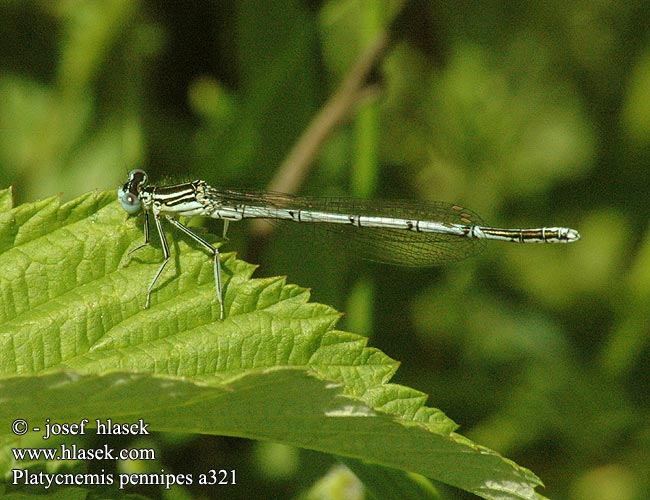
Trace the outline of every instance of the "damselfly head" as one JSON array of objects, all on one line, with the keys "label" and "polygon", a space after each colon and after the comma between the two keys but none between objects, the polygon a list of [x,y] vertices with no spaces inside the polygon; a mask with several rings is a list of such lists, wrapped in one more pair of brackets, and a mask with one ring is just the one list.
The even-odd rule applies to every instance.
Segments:
[{"label": "damselfly head", "polygon": [[135,214],[140,211],[142,206],[139,194],[141,190],[147,183],[147,173],[140,169],[135,169],[130,172],[126,183],[122,187],[118,189],[118,198],[124,210],[131,215]]}]

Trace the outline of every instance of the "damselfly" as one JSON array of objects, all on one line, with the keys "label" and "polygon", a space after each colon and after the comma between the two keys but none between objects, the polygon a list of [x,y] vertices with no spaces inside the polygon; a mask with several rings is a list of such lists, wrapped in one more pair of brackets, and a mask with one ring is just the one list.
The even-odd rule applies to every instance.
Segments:
[{"label": "damselfly", "polygon": [[225,318],[219,250],[178,220],[179,216],[201,216],[224,220],[223,237],[225,238],[229,222],[255,218],[317,224],[326,229],[342,233],[363,256],[381,262],[409,266],[430,266],[463,259],[475,252],[484,240],[497,240],[521,243],[567,243],[577,241],[580,237],[576,230],[562,227],[548,227],[529,229],[507,229],[484,226],[476,214],[459,206],[446,203],[425,203],[402,201],[378,201],[341,198],[315,198],[260,191],[242,191],[214,188],[201,180],[176,185],[155,187],[148,185],[148,175],[141,169],[130,171],[127,182],[118,190],[118,198],[127,214],[135,214],[144,209],[144,243],[131,251],[132,253],[149,244],[150,238],[149,214],[151,213],[161,242],[164,258],[147,291],[145,308],[149,308],[151,293],[170,259],[170,251],[162,225],[163,218],[212,253],[217,298],[220,309],[220,319]]}]

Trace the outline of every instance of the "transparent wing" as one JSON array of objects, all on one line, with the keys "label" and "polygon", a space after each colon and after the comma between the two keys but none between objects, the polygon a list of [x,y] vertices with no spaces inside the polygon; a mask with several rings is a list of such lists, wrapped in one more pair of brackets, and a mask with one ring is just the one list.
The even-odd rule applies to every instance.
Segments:
[{"label": "transparent wing", "polygon": [[[353,254],[369,260],[397,265],[416,267],[432,266],[461,260],[479,251],[484,244],[483,240],[445,234],[419,232],[388,228],[376,228],[360,227],[348,224],[324,223],[299,223],[315,231],[322,230],[338,234],[343,240],[344,249]],[[225,205],[240,205],[264,207],[268,210],[270,222],[285,222],[273,217],[273,207],[279,210],[294,209],[306,209],[337,214],[366,215],[469,225],[483,225],[480,217],[472,211],[444,202],[421,202],[401,200],[388,201],[347,198],[314,198],[306,196],[294,196],[281,193],[251,190],[247,191],[210,188],[207,194]]]}]

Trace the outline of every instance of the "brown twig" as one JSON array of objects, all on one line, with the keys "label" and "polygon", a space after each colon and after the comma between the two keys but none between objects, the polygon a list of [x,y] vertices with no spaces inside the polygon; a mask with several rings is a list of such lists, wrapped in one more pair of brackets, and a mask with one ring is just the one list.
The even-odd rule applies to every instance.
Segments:
[{"label": "brown twig", "polygon": [[[385,52],[389,45],[389,33],[382,33],[376,39],[359,57],[336,91],[311,122],[279,168],[268,186],[268,190],[290,193],[296,192],[304,182],[310,167],[327,138],[337,126],[350,116],[359,105],[378,95],[378,86],[369,82],[369,77]],[[251,236],[258,240],[266,238],[273,230],[273,226],[257,220],[250,226]]]}]

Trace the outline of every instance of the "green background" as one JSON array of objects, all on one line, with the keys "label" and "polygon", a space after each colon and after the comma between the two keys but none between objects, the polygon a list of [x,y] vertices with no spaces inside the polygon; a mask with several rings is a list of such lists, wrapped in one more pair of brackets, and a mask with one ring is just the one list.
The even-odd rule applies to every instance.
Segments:
[{"label": "green background", "polygon": [[[397,26],[395,40],[379,63],[374,81],[381,82],[381,95],[357,106],[349,119],[331,132],[299,193],[452,201],[475,210],[490,224],[508,227],[569,226],[580,230],[583,240],[571,246],[526,246],[491,243],[479,256],[440,269],[393,268],[356,260],[308,230],[278,233],[262,249],[244,223],[231,228],[227,248],[260,266],[256,276],[287,275],[289,282],[312,288],[312,298],[346,312],[341,327],[371,336],[371,344],[403,363],[393,380],[431,394],[429,402],[459,423],[463,434],[533,470],[545,483],[549,498],[612,500],[642,499],[649,489],[650,431],[648,427],[650,244],[647,236],[650,141],[650,6],[645,2],[510,2],[286,1],[188,2],[1,0],[0,5],[0,186],[13,185],[18,203],[62,193],[64,201],[91,190],[117,187],[131,168],[145,168],[154,182],[201,178],[218,187],[266,187],[291,148],[366,47],[389,25]],[[227,463],[245,477],[242,488],[228,490],[228,498],[293,497],[327,474],[334,459],[320,454],[242,440],[157,436],[152,439],[167,452],[163,461],[181,470],[187,460]]]}]

